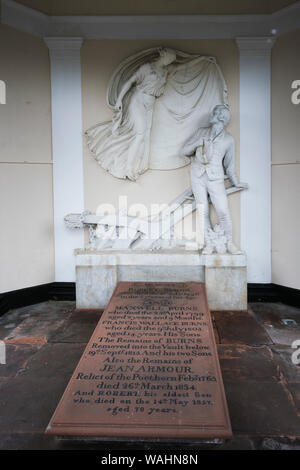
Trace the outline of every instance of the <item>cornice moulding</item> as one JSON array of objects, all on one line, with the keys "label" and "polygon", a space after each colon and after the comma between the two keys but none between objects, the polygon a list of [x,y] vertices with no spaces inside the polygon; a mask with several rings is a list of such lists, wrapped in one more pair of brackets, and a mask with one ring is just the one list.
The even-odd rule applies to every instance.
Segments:
[{"label": "cornice moulding", "polygon": [[236,38],[236,42],[239,48],[241,56],[264,56],[269,55],[274,44],[277,38],[270,36],[266,36],[264,37],[248,37]]},{"label": "cornice moulding", "polygon": [[271,14],[247,15],[176,15],[144,16],[49,16],[11,0],[1,0],[2,14],[2,23],[42,37],[61,36],[79,36],[85,39],[219,39],[223,38],[232,39],[239,37],[268,36],[276,30],[276,34],[280,34],[300,28],[300,1],[290,6]]}]

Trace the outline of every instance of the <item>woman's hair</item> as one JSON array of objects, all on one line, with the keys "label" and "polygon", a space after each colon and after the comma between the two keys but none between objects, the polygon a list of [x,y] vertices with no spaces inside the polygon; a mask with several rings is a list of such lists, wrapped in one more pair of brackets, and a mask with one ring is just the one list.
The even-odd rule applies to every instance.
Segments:
[{"label": "woman's hair", "polygon": [[174,50],[167,48],[159,47],[158,50],[160,57],[165,58],[170,58],[170,63],[174,61],[176,58],[176,52]]}]

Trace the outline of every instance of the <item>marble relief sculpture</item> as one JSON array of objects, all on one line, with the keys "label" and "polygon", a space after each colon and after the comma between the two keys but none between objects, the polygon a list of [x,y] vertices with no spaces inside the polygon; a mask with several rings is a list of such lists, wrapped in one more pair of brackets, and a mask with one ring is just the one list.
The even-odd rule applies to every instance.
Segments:
[{"label": "marble relief sculpture", "polygon": [[[187,241],[174,238],[175,224],[197,209],[201,219],[204,214],[204,248],[196,242],[197,247],[205,254],[220,253],[241,254],[232,239],[232,223],[227,200],[228,195],[247,188],[247,184],[239,182],[235,172],[234,153],[234,138],[225,130],[231,116],[227,102],[227,86],[215,58],[159,47],[142,51],[123,61],[112,76],[107,91],[107,103],[113,112],[112,121],[98,124],[86,131],[88,147],[100,166],[116,178],[135,180],[148,169],[164,170],[179,168],[190,163],[191,187],[181,194],[157,215],[143,219],[130,216],[122,211],[104,216],[88,213],[67,215],[64,220],[69,228],[89,228],[90,238],[88,248],[92,249],[129,250],[155,250],[181,248]],[[214,207],[220,222],[212,228],[210,218],[210,202]],[[181,209],[185,206],[185,215]]]},{"label": "marble relief sculpture", "polygon": [[[204,209],[204,228],[205,246],[202,252],[204,254],[212,254],[215,250],[219,252],[235,254],[241,253],[234,244],[232,240],[232,223],[228,203],[224,180],[224,170],[233,186],[240,189],[244,189],[248,187],[246,183],[242,183],[238,181],[235,170],[234,140],[232,136],[225,128],[230,119],[230,112],[228,106],[224,105],[217,105],[212,112],[210,120],[210,126],[206,128],[200,128],[191,139],[184,147],[184,154],[191,157],[191,164],[190,169],[192,190],[197,204],[201,204]],[[213,230],[211,226],[209,208],[209,197],[219,218],[219,225]]]},{"label": "marble relief sculpture", "polygon": [[197,128],[208,124],[209,113],[216,104],[227,102],[227,90],[223,76],[214,58],[184,53],[180,51],[159,47],[140,52],[122,62],[111,79],[107,93],[107,103],[113,112],[112,121],[98,124],[86,131],[87,144],[93,156],[104,169],[117,178],[135,180],[148,169],[175,169],[188,164],[189,160],[182,151],[184,142],[193,135]]},{"label": "marble relief sculpture", "polygon": [[[226,84],[215,58],[159,47],[155,47],[137,53],[123,60],[110,79],[107,91],[106,102],[112,113],[111,121],[98,123],[86,131],[87,146],[99,166],[99,184],[105,169],[112,184],[115,177],[124,181],[117,185],[119,189],[134,185],[139,189],[140,183],[132,183],[139,178],[143,181],[149,177],[141,175],[148,170],[173,170],[190,165],[190,186],[177,193],[175,199],[152,210],[140,210],[143,204],[128,204],[126,195],[119,195],[119,204],[106,204],[105,198],[99,202],[96,213],[86,211],[80,214],[72,213],[65,216],[65,224],[69,229],[89,230],[89,242],[82,248],[75,251],[76,262],[77,308],[105,308],[118,282],[123,281],[142,282],[205,282],[209,305],[212,310],[247,310],[247,283],[246,258],[232,242],[232,222],[228,205],[228,195],[245,189],[247,185],[239,182],[235,171],[234,138],[225,130],[230,118]],[[214,227],[211,222],[210,211],[213,205],[219,220]],[[149,178],[153,185],[154,192],[157,181],[152,173]]]}]

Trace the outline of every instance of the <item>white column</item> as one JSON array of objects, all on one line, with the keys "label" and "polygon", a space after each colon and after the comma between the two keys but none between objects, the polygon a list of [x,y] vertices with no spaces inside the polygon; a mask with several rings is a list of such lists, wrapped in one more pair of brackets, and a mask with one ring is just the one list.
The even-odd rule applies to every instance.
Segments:
[{"label": "white column", "polygon": [[241,193],[241,248],[246,252],[248,261],[248,283],[271,283],[271,133],[270,118],[271,110],[270,97],[271,75],[271,51],[274,41],[272,37],[255,37],[253,38],[238,38],[237,42],[240,52],[240,180],[249,184],[249,190]]},{"label": "white column", "polygon": [[44,39],[49,48],[51,67],[52,133],[53,161],[54,220],[55,254],[55,281],[60,282],[71,282],[75,280],[75,264],[74,249],[84,247],[84,236],[81,230],[73,230],[67,229],[64,223],[64,215],[73,212],[78,213],[84,210],[83,174],[82,125],[82,101],[81,78],[80,49],[83,42],[82,38],[58,38],[53,37]]}]

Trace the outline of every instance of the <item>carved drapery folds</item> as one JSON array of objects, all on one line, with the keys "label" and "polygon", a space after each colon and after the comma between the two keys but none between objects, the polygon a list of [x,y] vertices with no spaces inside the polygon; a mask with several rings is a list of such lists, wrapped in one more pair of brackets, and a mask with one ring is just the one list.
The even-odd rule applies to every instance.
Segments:
[{"label": "carved drapery folds", "polygon": [[197,129],[208,125],[210,113],[216,104],[227,103],[227,87],[220,68],[213,57],[196,55],[159,47],[142,51],[124,60],[113,74],[107,90],[107,104],[113,111],[112,121],[95,125],[85,133],[90,151],[101,166],[115,177],[135,180],[148,169],[166,170],[182,167],[189,163],[189,159],[182,152],[184,143],[194,134]]}]

